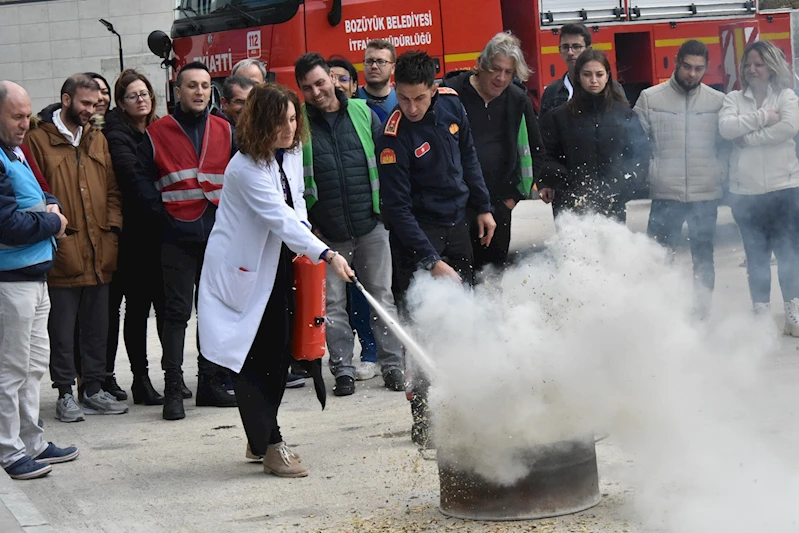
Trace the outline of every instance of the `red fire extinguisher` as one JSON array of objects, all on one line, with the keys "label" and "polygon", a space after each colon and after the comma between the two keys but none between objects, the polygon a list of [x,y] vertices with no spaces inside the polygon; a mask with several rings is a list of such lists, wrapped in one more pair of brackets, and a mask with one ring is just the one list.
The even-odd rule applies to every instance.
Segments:
[{"label": "red fire extinguisher", "polygon": [[324,356],[326,341],[325,319],[326,297],[326,264],[322,262],[315,264],[306,256],[297,256],[294,260],[295,296],[296,306],[292,344],[294,358],[298,360],[310,360],[320,359]]}]

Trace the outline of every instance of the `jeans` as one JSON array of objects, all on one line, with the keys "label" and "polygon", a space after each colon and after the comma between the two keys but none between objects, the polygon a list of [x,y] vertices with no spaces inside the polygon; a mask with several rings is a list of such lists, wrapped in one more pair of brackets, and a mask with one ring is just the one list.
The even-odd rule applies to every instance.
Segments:
[{"label": "jeans", "polygon": [[93,286],[68,288],[49,287],[51,309],[48,324],[48,330],[50,338],[50,371],[53,387],[62,392],[71,388],[78,374],[74,360],[75,324],[77,319],[80,329],[80,354],[83,382],[89,396],[99,391],[106,376],[106,359],[108,328],[109,284]]},{"label": "jeans", "polygon": [[[376,227],[368,234],[350,241],[337,243],[327,242],[328,246],[342,254],[358,273],[359,279],[366,289],[390,313],[397,314],[391,289],[392,270],[389,234],[382,223],[378,223]],[[330,369],[336,377],[345,376],[355,378],[355,368],[353,364],[354,338],[346,307],[348,284],[336,276],[331,266],[327,266],[327,275],[326,310],[328,322],[326,328],[326,336],[330,357]],[[384,378],[390,370],[403,368],[403,354],[401,344],[376,314],[371,314],[373,329],[376,334],[377,356]]]},{"label": "jeans", "polygon": [[778,263],[778,276],[784,302],[799,298],[799,202],[799,188],[790,188],[759,195],[741,195],[731,194],[731,205],[734,218],[739,227],[747,260],[747,273],[750,292],[753,303],[769,303],[771,288],[771,256],[773,251]]},{"label": "jeans", "polygon": [[362,292],[353,284],[349,284],[349,310],[350,324],[357,334],[361,348],[360,361],[377,363],[377,348],[376,341],[371,326],[371,310],[368,302]]},{"label": "jeans", "polygon": [[[161,255],[165,301],[162,340],[163,350],[162,367],[168,379],[178,379],[182,374],[186,328],[191,315],[193,301],[196,297],[195,288],[199,282],[205,251],[206,243],[167,243],[162,244]],[[198,370],[200,374],[209,375],[216,374],[223,375],[227,374],[227,370],[209,361],[202,356],[198,337]]]},{"label": "jeans", "polygon": [[34,457],[42,453],[49,445],[43,436],[44,430],[38,426],[40,401],[40,386],[42,377],[47,369],[50,353],[47,329],[50,303],[46,282],[0,282],[0,466],[7,467],[26,456]]},{"label": "jeans", "polygon": [[681,239],[683,223],[687,222],[693,264],[694,290],[696,298],[704,305],[708,305],[715,283],[714,258],[714,241],[717,218],[718,201],[683,202],[667,200],[652,200],[647,232],[649,236],[668,248],[674,253]]}]

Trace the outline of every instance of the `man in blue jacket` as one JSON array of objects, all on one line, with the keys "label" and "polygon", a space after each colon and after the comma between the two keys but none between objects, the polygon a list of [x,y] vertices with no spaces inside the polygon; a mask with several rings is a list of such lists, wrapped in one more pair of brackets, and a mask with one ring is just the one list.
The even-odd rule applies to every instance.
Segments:
[{"label": "man in blue jacket", "polygon": [[46,275],[54,263],[55,239],[65,235],[67,222],[55,197],[42,191],[20,148],[28,128],[32,111],[30,98],[22,87],[10,81],[0,81],[0,464],[13,479],[32,479],[47,475],[52,469],[51,464],[70,461],[78,457],[78,448],[59,448],[43,439],[43,428],[38,426],[41,379],[49,364],[49,341],[47,328],[50,304]]},{"label": "man in blue jacket", "polygon": [[[401,55],[397,60],[395,74],[398,109],[393,111],[375,145],[380,179],[383,217],[390,233],[394,255],[394,292],[399,308],[404,308],[404,296],[416,270],[428,270],[433,276],[457,279],[470,285],[474,282],[473,253],[466,210],[468,205],[477,215],[476,220],[481,245],[489,246],[496,227],[490,196],[483,177],[465,110],[454,89],[435,87],[435,63],[425,52],[413,51]],[[426,384],[416,375],[411,405],[414,422],[412,437],[417,444],[427,445]]]}]

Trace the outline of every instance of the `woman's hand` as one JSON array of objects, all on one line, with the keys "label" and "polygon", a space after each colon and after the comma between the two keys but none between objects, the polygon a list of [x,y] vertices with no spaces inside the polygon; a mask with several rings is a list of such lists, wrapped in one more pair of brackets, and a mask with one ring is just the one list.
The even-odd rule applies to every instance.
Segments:
[{"label": "woman's hand", "polygon": [[325,259],[338,277],[347,282],[351,282],[355,274],[345,258],[337,252],[331,250],[327,252]]}]

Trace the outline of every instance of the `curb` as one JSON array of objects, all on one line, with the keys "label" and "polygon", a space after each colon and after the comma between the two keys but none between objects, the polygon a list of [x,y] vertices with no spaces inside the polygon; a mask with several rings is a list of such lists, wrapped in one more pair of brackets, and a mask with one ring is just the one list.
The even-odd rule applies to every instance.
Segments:
[{"label": "curb", "polygon": [[0,471],[0,530],[4,533],[56,533],[55,529],[50,526],[48,522],[18,485],[21,483],[28,483],[32,481],[15,481],[10,478],[5,471]]}]

